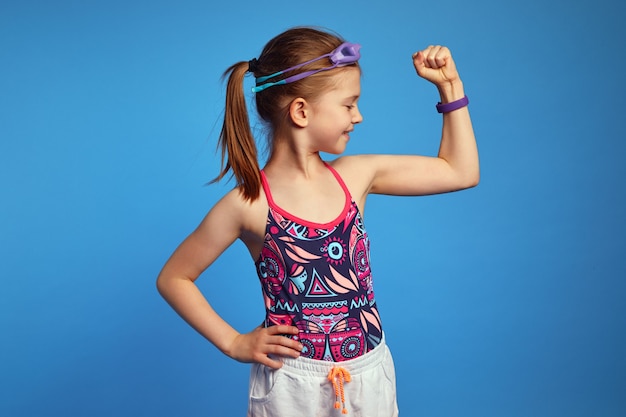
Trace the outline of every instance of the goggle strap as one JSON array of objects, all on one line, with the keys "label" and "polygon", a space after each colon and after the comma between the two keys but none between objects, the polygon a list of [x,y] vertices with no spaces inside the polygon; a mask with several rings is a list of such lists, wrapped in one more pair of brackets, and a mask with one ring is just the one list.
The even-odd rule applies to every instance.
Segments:
[{"label": "goggle strap", "polygon": [[266,89],[267,88],[278,85],[286,84],[287,83],[284,79],[276,82],[270,82],[253,87],[252,86],[252,91],[253,93],[257,93]]},{"label": "goggle strap", "polygon": [[256,86],[252,88],[252,92],[256,93],[261,91],[272,86],[280,85],[289,83],[297,81],[319,72],[329,70],[337,67],[337,64],[333,64],[332,66],[308,71],[291,76],[276,82],[269,82]]},{"label": "goggle strap", "polygon": [[315,58],[306,62],[298,64],[287,69],[276,72],[272,74],[266,76],[258,77],[256,80],[257,83],[261,83],[267,80],[283,74],[287,72],[295,70],[313,62],[317,61],[326,57],[328,57],[332,54],[330,53],[323,55]]},{"label": "goggle strap", "polygon": [[[276,72],[272,74],[256,78],[256,86],[252,88],[252,92],[256,93],[272,86],[285,84],[297,81],[319,72],[329,70],[337,67],[351,64],[358,61],[360,57],[360,45],[347,42],[345,42],[329,53],[280,71]],[[268,80],[297,69],[328,56],[332,64],[331,66],[304,72],[290,76],[281,80],[273,82],[265,82]],[[344,51],[346,48],[353,53],[345,56]]]}]

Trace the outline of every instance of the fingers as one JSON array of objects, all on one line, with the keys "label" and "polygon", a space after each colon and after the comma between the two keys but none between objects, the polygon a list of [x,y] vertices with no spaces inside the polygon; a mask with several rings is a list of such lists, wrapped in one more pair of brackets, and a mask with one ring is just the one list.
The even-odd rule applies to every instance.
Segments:
[{"label": "fingers", "polygon": [[274,369],[278,369],[283,366],[280,357],[289,357],[296,358],[300,356],[300,353],[303,348],[302,344],[296,340],[286,337],[286,335],[299,335],[299,329],[294,326],[278,325],[262,329],[266,333],[266,337],[254,359],[255,361]]},{"label": "fingers", "polygon": [[263,364],[274,369],[279,369],[282,365],[281,357],[288,357],[295,358],[299,357],[303,347],[300,342],[289,337],[298,335],[299,331],[296,326],[279,325],[266,328],[262,326],[243,336],[251,342],[247,346],[248,354],[243,354],[250,359],[241,360],[245,362],[251,361]]},{"label": "fingers", "polygon": [[425,68],[425,64],[424,63],[425,59],[424,55],[422,51],[418,51],[413,54],[413,61],[415,68],[419,75],[419,73]]},{"label": "fingers", "polygon": [[259,363],[273,369],[278,369],[282,367],[283,363],[279,360],[273,359],[267,356],[262,356],[256,361]]},{"label": "fingers", "polygon": [[267,329],[268,334],[274,334],[272,335],[281,334],[286,334],[295,335],[299,334],[299,330],[298,328],[294,326],[280,325],[275,325],[277,326],[272,326],[268,328]]},{"label": "fingers", "polygon": [[444,67],[450,57],[450,52],[448,48],[444,46],[436,45],[435,46],[431,45],[425,49],[417,52],[413,54],[413,58],[415,63],[422,67],[434,69],[438,69]]},{"label": "fingers", "polygon": [[413,61],[417,74],[421,77],[439,86],[445,83],[450,83],[456,81],[459,77],[450,51],[447,47],[439,45],[431,45],[426,48],[413,54]]},{"label": "fingers", "polygon": [[277,339],[269,341],[267,345],[259,352],[264,356],[277,357],[288,357],[295,358],[299,357],[302,349],[302,345],[298,342],[287,338],[283,336],[277,336]]},{"label": "fingers", "polygon": [[447,65],[448,60],[450,57],[450,52],[448,48],[441,46],[433,46],[429,51],[428,55],[426,60],[431,68],[441,68]]},{"label": "fingers", "polygon": [[290,357],[295,358],[299,357],[303,347],[295,336],[299,333],[298,328],[294,326],[279,325],[266,328],[261,326],[256,328],[250,332],[245,334],[240,334],[235,337],[226,352],[230,357],[244,363],[255,362],[261,363],[275,369],[282,366],[281,357]]},{"label": "fingers", "polygon": [[279,326],[272,326],[266,330],[271,337],[268,341],[268,354],[274,354],[282,356],[298,357],[303,347],[301,343],[284,335],[298,335],[299,331],[297,327],[293,326],[277,325]]}]

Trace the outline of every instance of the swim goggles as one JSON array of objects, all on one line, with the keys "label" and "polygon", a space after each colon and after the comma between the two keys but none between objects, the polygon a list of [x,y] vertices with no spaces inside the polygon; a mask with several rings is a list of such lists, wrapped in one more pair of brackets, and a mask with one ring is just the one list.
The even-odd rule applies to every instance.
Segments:
[{"label": "swim goggles", "polygon": [[[257,93],[267,88],[277,85],[281,85],[294,82],[302,79],[319,72],[329,70],[338,67],[349,65],[357,62],[360,57],[360,44],[345,42],[331,52],[313,59],[286,69],[269,75],[256,78],[256,86],[252,88],[252,92]],[[265,82],[268,80],[302,67],[316,61],[328,57],[332,63],[331,66],[313,70],[306,71],[274,82]]]}]

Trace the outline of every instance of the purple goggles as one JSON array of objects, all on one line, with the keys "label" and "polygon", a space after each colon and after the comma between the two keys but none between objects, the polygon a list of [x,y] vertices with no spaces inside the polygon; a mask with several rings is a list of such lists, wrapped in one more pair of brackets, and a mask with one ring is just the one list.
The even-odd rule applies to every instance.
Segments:
[{"label": "purple goggles", "polygon": [[[349,65],[357,62],[360,57],[360,44],[345,42],[331,52],[308,61],[269,75],[256,78],[256,86],[252,88],[252,92],[257,93],[267,88],[277,85],[281,85],[294,82],[302,79],[319,72],[329,70],[338,67]],[[274,82],[265,82],[268,80],[316,61],[328,57],[332,63],[331,66],[303,72]]]}]

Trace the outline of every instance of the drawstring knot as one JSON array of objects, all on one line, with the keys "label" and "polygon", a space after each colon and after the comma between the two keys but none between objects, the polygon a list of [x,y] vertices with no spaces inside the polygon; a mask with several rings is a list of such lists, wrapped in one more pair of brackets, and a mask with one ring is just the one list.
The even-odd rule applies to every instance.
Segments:
[{"label": "drawstring knot", "polygon": [[351,376],[348,370],[342,367],[336,366],[329,371],[328,378],[331,382],[335,391],[336,401],[334,407],[336,409],[342,408],[342,414],[348,414],[348,411],[345,406],[344,382],[347,383],[351,381]]}]

